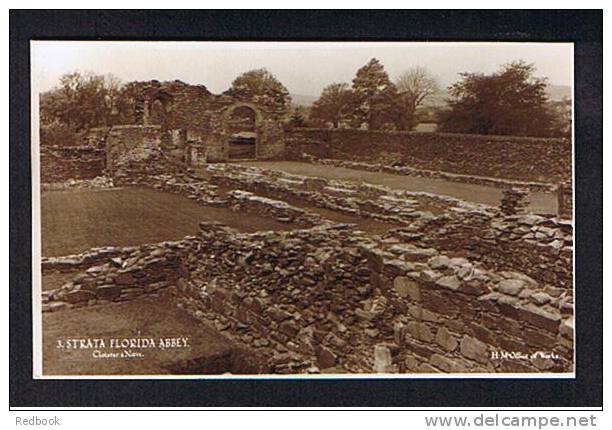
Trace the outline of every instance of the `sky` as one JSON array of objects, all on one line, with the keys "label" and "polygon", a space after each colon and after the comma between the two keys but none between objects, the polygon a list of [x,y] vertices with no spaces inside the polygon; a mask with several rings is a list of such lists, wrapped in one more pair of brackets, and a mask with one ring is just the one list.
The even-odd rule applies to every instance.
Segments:
[{"label": "sky", "polygon": [[502,64],[521,59],[536,65],[536,76],[548,78],[550,84],[571,86],[573,78],[573,45],[569,43],[529,43],[475,42],[471,43],[427,42],[140,42],[34,41],[32,45],[32,77],[35,88],[42,92],[58,85],[60,75],[75,71],[91,71],[98,74],[112,73],[124,82],[156,79],[162,81],[178,79],[190,84],[204,84],[212,93],[220,93],[229,88],[234,78],[248,70],[264,67],[274,74],[293,94],[318,96],[323,88],[333,82],[351,82],[357,70],[374,57],[380,60],[393,81],[411,66],[424,66],[445,86],[457,81],[461,72],[495,72]]}]

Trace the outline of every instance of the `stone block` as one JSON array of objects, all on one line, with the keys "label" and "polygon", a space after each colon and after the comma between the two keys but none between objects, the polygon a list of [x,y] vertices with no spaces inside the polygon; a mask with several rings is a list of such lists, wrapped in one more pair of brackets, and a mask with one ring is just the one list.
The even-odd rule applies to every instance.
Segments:
[{"label": "stone block", "polygon": [[450,332],[449,330],[444,327],[440,327],[436,333],[435,342],[447,351],[451,352],[455,350],[458,346],[458,342],[455,338]]},{"label": "stone block", "polygon": [[495,344],[495,337],[491,331],[482,325],[471,322],[469,326],[472,332],[473,336],[482,341],[488,344]]},{"label": "stone block", "polygon": [[407,335],[404,342],[407,349],[417,355],[426,358],[428,358],[436,352],[435,350],[425,345],[413,341],[409,334]]},{"label": "stone block", "polygon": [[286,334],[289,338],[291,338],[295,337],[298,333],[300,329],[300,328],[298,324],[291,320],[286,320],[280,324],[279,329],[282,333]]},{"label": "stone block", "polygon": [[56,302],[51,302],[46,305],[48,311],[53,312],[58,311],[64,309],[68,309],[72,306],[68,303],[59,301],[54,301]]},{"label": "stone block", "polygon": [[543,292],[536,292],[532,294],[529,296],[530,300],[539,305],[543,305],[550,302],[553,299],[549,295]]},{"label": "stone block", "polygon": [[428,265],[432,268],[437,270],[440,269],[444,269],[450,266],[451,260],[447,256],[441,255],[439,256],[435,256],[428,260]]},{"label": "stone block", "polygon": [[560,323],[559,328],[559,333],[563,336],[569,339],[574,339],[574,319],[575,318],[571,317],[569,318],[564,320]]},{"label": "stone block", "polygon": [[434,322],[439,322],[439,319],[436,314],[426,309],[419,305],[414,305],[410,304],[408,308],[410,315],[417,320],[421,321]]},{"label": "stone block", "polygon": [[120,296],[123,288],[119,285],[110,284],[108,285],[102,285],[97,287],[95,293],[98,299],[112,300]]},{"label": "stone block", "polygon": [[96,294],[93,291],[80,289],[76,289],[64,295],[62,298],[63,301],[73,304],[85,302],[96,298]]},{"label": "stone block", "polygon": [[523,320],[533,325],[547,330],[554,333],[557,333],[559,328],[560,315],[550,312],[530,303],[526,305],[522,305],[518,308],[519,312],[519,317]]},{"label": "stone block", "polygon": [[392,358],[390,349],[385,344],[375,345],[374,354],[374,364],[373,371],[376,373],[392,373],[394,367],[392,362]]},{"label": "stone block", "polygon": [[430,364],[435,367],[447,373],[458,373],[467,372],[468,368],[465,364],[460,362],[456,360],[451,359],[438,354],[434,354],[430,359]]},{"label": "stone block", "polygon": [[459,278],[455,275],[450,275],[452,276],[444,276],[440,278],[435,281],[436,285],[450,290],[452,291],[456,291],[460,288],[461,284],[461,282]]},{"label": "stone block", "polygon": [[420,286],[414,281],[404,276],[399,276],[394,279],[394,289],[400,297],[405,298],[410,298],[411,300],[418,301],[420,300]]},{"label": "stone block", "polygon": [[507,279],[500,282],[497,286],[498,291],[502,292],[502,293],[514,296],[518,296],[520,292],[525,286],[525,281],[518,279]]},{"label": "stone block", "polygon": [[434,374],[435,373],[441,373],[441,371],[427,363],[423,363],[419,365],[417,369],[416,368],[417,373],[424,373],[428,374],[430,373]]},{"label": "stone block", "polygon": [[405,336],[405,325],[401,322],[397,322],[393,324],[394,334],[394,340],[397,345],[403,345]]},{"label": "stone block", "polygon": [[320,344],[316,349],[316,355],[317,359],[318,367],[322,369],[330,368],[336,366],[337,358],[336,354],[326,347]]},{"label": "stone block", "polygon": [[462,355],[468,358],[472,359],[481,363],[486,364],[490,362],[490,358],[487,345],[479,340],[468,336],[464,336],[461,341],[460,346],[460,351]]},{"label": "stone block", "polygon": [[407,326],[407,330],[411,337],[428,343],[434,341],[434,335],[426,324],[414,321],[411,321]]}]

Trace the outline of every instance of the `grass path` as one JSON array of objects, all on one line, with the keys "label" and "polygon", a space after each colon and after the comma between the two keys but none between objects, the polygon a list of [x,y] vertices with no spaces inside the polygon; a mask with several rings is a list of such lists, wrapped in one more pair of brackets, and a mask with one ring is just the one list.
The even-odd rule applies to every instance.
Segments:
[{"label": "grass path", "polygon": [[[473,184],[454,182],[436,178],[415,177],[379,172],[369,172],[339,167],[318,165],[304,162],[282,161],[255,161],[253,162],[241,162],[240,164],[262,168],[279,170],[295,174],[356,182],[364,182],[387,186],[391,188],[416,192],[420,191],[449,196],[477,203],[492,205],[499,205],[502,197],[501,189],[493,187]],[[530,194],[530,209],[535,212],[551,214],[556,213],[557,209],[556,195],[552,193],[535,192]]]},{"label": "grass path", "polygon": [[42,256],[56,256],[82,252],[93,247],[112,245],[117,246],[125,246],[179,239],[187,235],[195,234],[198,230],[198,223],[205,220],[221,222],[240,231],[251,232],[261,230],[285,230],[295,227],[269,218],[233,212],[229,209],[206,207],[180,195],[143,188],[122,188],[124,189],[55,191],[43,192],[41,198],[42,228]]}]

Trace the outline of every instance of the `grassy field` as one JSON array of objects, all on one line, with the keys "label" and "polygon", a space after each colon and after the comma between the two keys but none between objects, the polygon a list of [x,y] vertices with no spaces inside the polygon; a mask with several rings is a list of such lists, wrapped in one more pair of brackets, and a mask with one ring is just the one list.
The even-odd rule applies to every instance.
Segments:
[{"label": "grassy field", "polygon": [[[238,372],[234,358],[240,353],[236,345],[211,328],[199,322],[180,309],[174,304],[172,295],[163,292],[160,296],[150,296],[130,301],[78,308],[43,314],[43,374],[48,375],[160,374],[181,373],[221,373],[227,371]],[[112,350],[108,348],[110,339],[136,338],[139,332],[142,338],[151,338],[156,341],[161,338],[188,337],[187,347],[178,349],[135,349],[131,351],[142,353],[143,357],[123,358],[94,358],[92,349],[57,349],[58,340],[91,338],[104,339],[107,349],[100,349],[103,353],[120,352],[124,349]]]},{"label": "grassy field", "polygon": [[294,227],[267,218],[233,212],[224,208],[204,207],[189,199],[178,195],[144,188],[123,188],[125,189],[57,191],[44,192],[41,197],[42,231],[42,256],[58,256],[82,252],[93,247],[112,245],[117,246],[125,246],[179,239],[187,235],[195,234],[198,230],[198,223],[205,220],[221,222],[231,227],[247,232],[262,230],[285,230]]}]

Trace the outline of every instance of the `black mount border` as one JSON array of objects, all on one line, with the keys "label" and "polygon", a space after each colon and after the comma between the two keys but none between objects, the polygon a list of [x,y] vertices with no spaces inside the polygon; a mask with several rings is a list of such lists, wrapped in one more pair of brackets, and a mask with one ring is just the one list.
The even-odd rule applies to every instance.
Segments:
[{"label": "black mount border", "polygon": [[[564,407],[603,407],[603,241],[602,178],[603,44],[602,40],[603,14],[602,10],[435,10],[372,10],[368,11],[338,10],[315,11],[267,10],[215,11],[137,10],[11,10],[10,15],[10,255],[9,259],[10,307],[10,374],[9,407],[208,407]],[[576,214],[575,243],[577,306],[576,310],[577,366],[575,379],[446,379],[238,380],[32,380],[32,371],[30,115],[30,74],[29,41],[47,39],[96,40],[367,41],[502,41],[575,42],[575,208]]]}]

